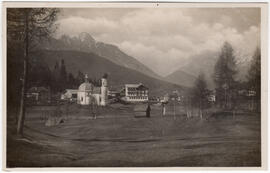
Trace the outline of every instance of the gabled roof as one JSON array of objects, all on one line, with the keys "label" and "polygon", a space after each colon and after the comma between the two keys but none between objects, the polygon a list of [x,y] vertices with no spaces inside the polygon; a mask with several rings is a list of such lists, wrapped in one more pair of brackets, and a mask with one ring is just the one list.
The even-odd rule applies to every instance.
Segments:
[{"label": "gabled roof", "polygon": [[136,88],[142,84],[125,84],[125,87],[136,87]]},{"label": "gabled roof", "polygon": [[77,89],[66,89],[66,91],[77,92],[79,90]]},{"label": "gabled roof", "polygon": [[139,89],[143,90],[145,89],[145,90],[149,89],[147,87],[141,84],[142,85],[140,85],[136,88],[138,89],[141,90]]},{"label": "gabled roof", "polygon": [[31,87],[28,91],[28,93],[34,93],[45,92],[49,92],[47,91],[49,90],[44,87]]},{"label": "gabled roof", "polygon": [[61,93],[63,93],[64,94],[68,92],[73,93],[77,93],[78,91],[78,89],[65,89],[65,91]]},{"label": "gabled roof", "polygon": [[141,83],[138,84],[125,84],[125,87],[131,87],[136,88],[140,88],[149,89]]}]

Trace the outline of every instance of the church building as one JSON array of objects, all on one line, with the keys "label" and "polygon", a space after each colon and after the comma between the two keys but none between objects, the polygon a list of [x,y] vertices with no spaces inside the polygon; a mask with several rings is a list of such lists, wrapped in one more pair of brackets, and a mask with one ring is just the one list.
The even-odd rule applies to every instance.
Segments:
[{"label": "church building", "polygon": [[101,83],[102,83],[101,87],[96,87],[91,83],[88,81],[88,77],[89,76],[85,75],[85,82],[80,85],[78,89],[77,99],[77,103],[81,105],[88,105],[94,102],[95,102],[95,104],[102,106],[106,106],[108,103],[108,90],[107,81],[107,77],[105,76],[101,79]]},{"label": "church building", "polygon": [[77,104],[84,105],[88,105],[93,103],[98,105],[101,106],[106,106],[108,103],[108,92],[107,75],[104,75],[101,80],[101,87],[97,87],[93,85],[93,84],[89,82],[88,77],[89,76],[85,75],[85,81],[79,86],[78,90],[70,89],[66,89],[66,92],[61,95],[61,99],[67,99],[72,100],[76,95],[77,100]]}]

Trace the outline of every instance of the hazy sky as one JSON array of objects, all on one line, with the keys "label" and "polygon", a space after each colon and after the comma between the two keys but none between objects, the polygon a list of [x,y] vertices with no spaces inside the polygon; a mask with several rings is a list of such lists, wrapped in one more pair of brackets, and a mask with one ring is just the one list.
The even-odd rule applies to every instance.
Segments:
[{"label": "hazy sky", "polygon": [[177,8],[163,8],[156,9],[146,8],[142,9],[136,8],[123,9],[111,8],[103,8],[101,9],[93,8],[83,9],[62,9],[58,22],[59,26],[58,35],[65,34],[72,36],[76,36],[82,32],[87,32],[93,36],[96,40],[117,45],[121,50],[137,59],[147,65],[154,71],[163,76],[167,75],[180,67],[184,59],[196,54],[200,54],[204,51],[215,51],[219,50],[224,41],[230,42],[234,47],[237,57],[247,57],[251,55],[260,41],[260,9],[258,8]]}]

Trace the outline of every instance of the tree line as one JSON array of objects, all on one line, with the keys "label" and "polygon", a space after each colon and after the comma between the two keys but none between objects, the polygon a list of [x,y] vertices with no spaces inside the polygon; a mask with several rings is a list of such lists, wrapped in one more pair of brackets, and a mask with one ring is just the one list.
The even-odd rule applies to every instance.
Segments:
[{"label": "tree line", "polygon": [[[233,47],[227,42],[225,42],[222,47],[217,61],[215,65],[213,77],[215,84],[214,94],[215,96],[215,104],[216,108],[223,110],[237,110],[239,105],[239,90],[244,89],[255,92],[253,98],[256,104],[256,108],[255,111],[260,112],[261,100],[261,56],[260,49],[257,47],[252,57],[251,65],[250,65],[247,76],[247,82],[237,81],[235,77],[238,71],[235,57]],[[208,100],[209,96],[214,93],[208,89],[206,80],[203,73],[201,72],[194,83],[194,87],[190,90],[186,100],[189,109],[195,108],[199,109],[199,113],[201,117],[204,109],[210,107],[210,103]]]},{"label": "tree line", "polygon": [[[45,86],[50,89],[53,94],[55,94],[66,91],[64,90],[66,89],[78,89],[79,85],[83,83],[85,80],[85,74],[79,70],[77,74],[78,75],[74,77],[74,75],[70,72],[68,72],[65,63],[64,59],[61,59],[60,64],[57,60],[52,70],[49,69],[47,64],[36,63],[36,64],[32,63],[31,66],[29,76],[29,87],[36,86]],[[98,79],[94,78],[88,78],[88,81],[92,83],[96,86],[100,86],[102,82]]]}]

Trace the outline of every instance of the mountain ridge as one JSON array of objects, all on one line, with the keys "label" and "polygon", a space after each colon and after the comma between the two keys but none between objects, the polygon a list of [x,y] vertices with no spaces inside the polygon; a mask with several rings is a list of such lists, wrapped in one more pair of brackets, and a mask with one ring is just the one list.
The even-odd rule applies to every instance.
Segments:
[{"label": "mountain ridge", "polygon": [[139,71],[147,75],[158,79],[162,79],[162,77],[157,74],[148,67],[136,59],[128,55],[124,52],[119,49],[116,45],[100,42],[95,40],[89,33],[84,32],[79,34],[79,35],[74,37],[70,37],[66,35],[62,35],[59,39],[54,38],[50,38],[48,41],[44,41],[40,43],[40,48],[38,49],[55,50],[72,50],[85,52],[90,53],[94,53],[100,56],[109,60],[118,65],[124,66],[124,67]]}]

